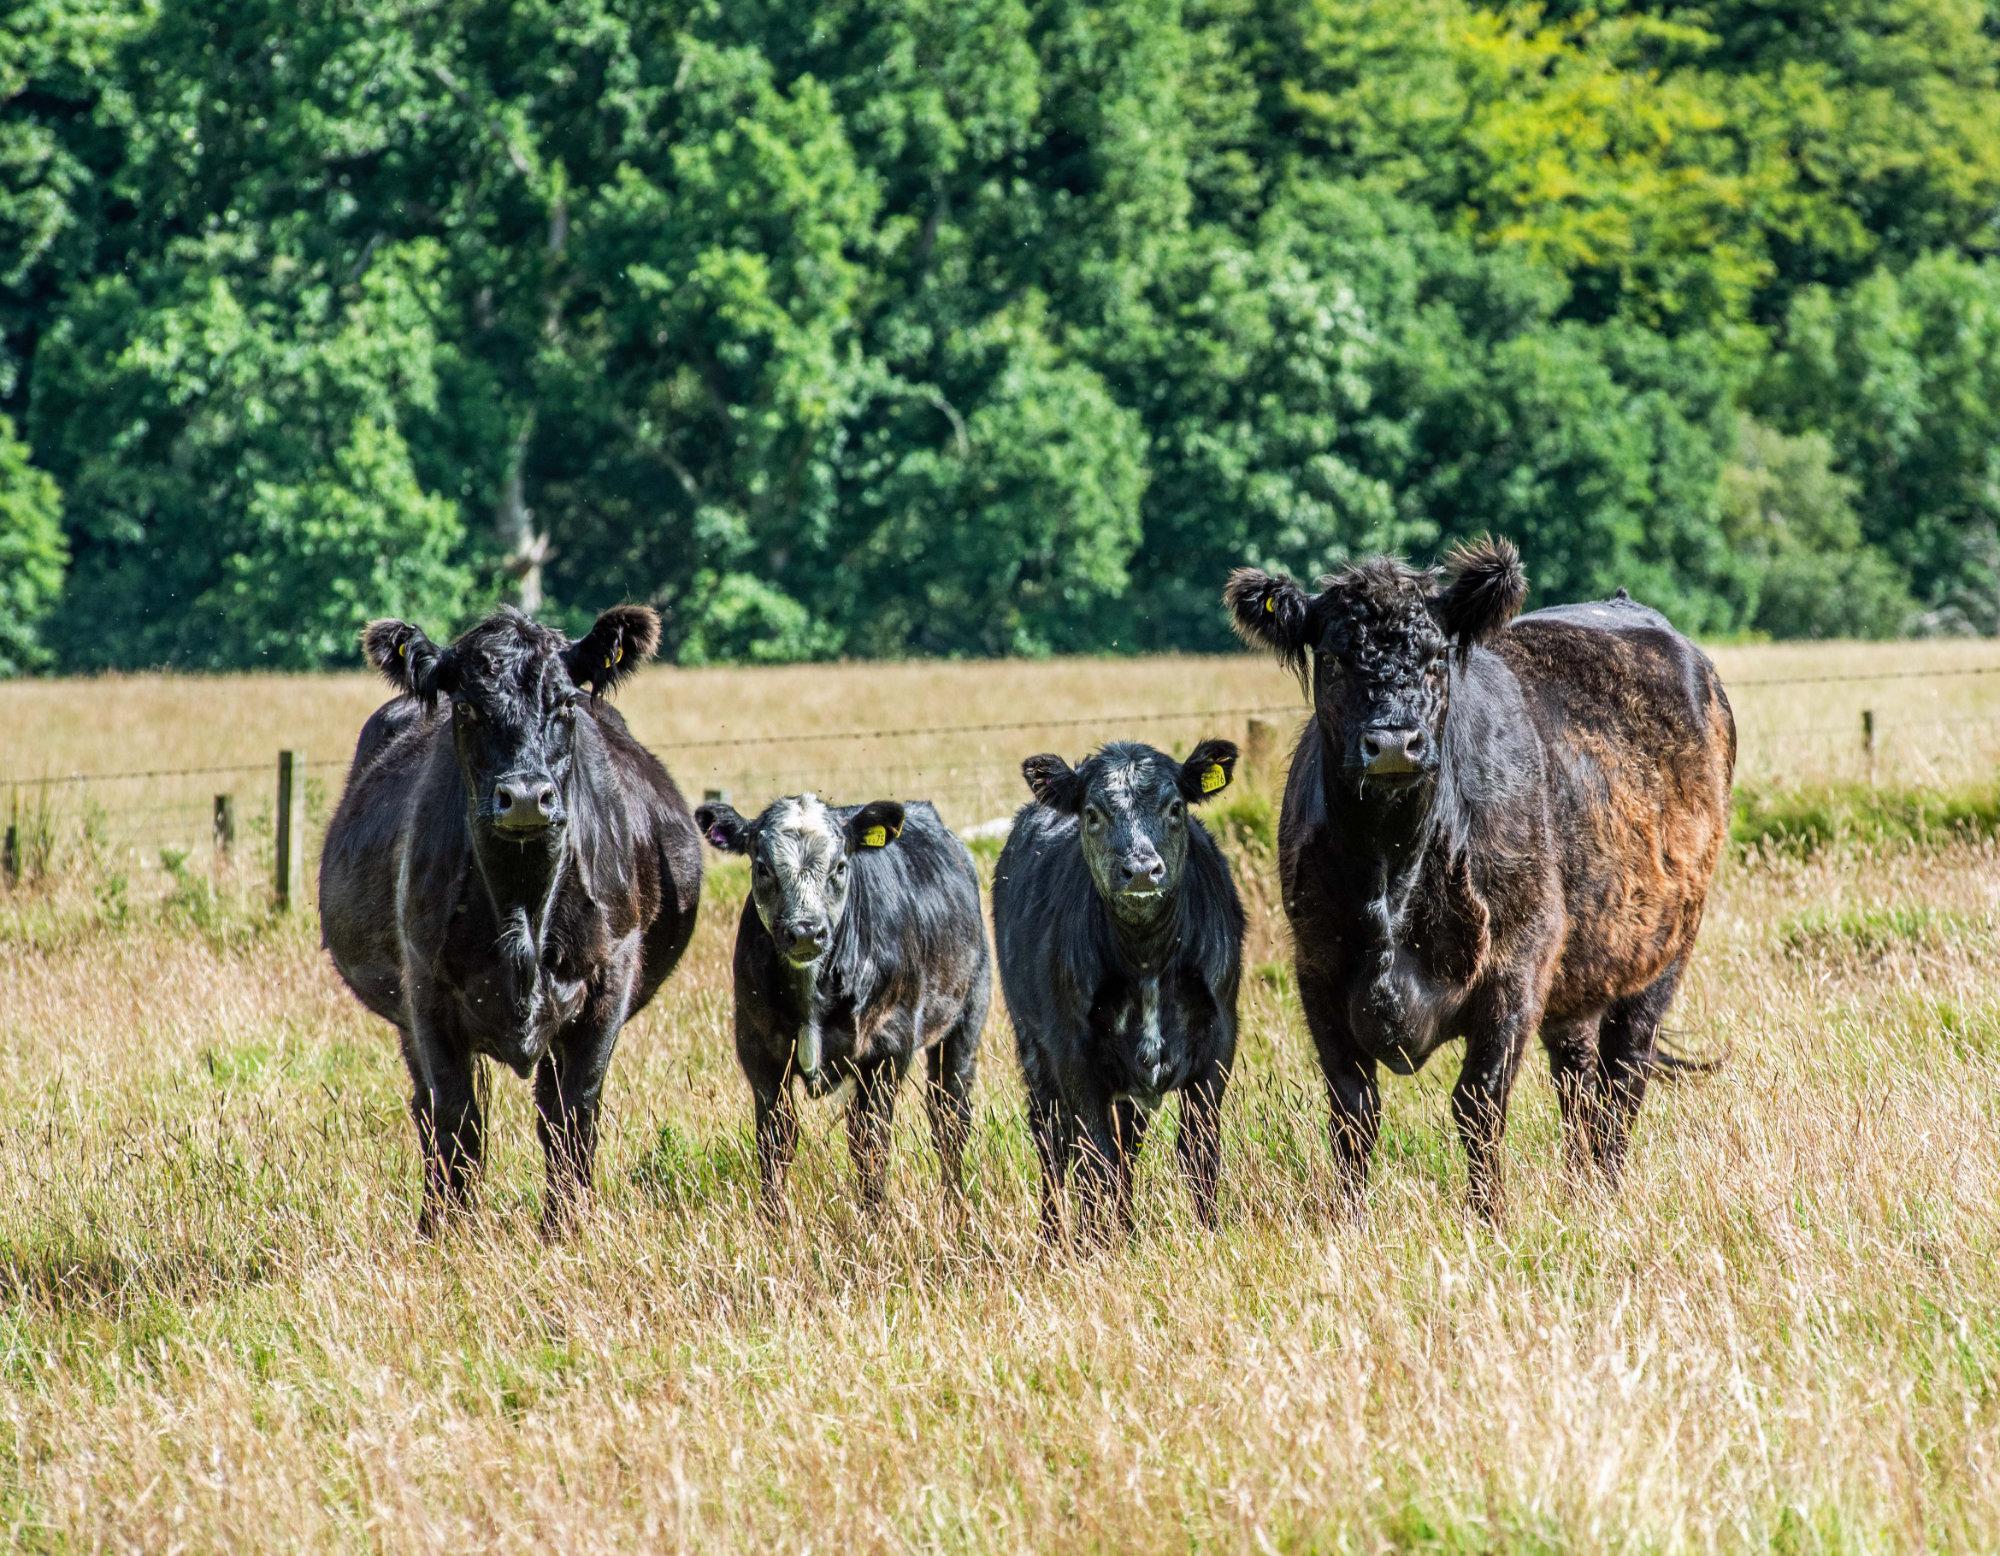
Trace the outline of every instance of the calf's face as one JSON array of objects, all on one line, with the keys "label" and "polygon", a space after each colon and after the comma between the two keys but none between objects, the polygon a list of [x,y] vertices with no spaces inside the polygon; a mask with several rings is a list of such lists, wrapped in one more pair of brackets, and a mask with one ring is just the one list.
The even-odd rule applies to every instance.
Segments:
[{"label": "calf's face", "polygon": [[902,832],[905,808],[894,801],[873,801],[845,821],[810,792],[776,801],[753,821],[747,821],[726,803],[712,802],[697,808],[696,821],[711,845],[723,851],[747,856],[751,862],[751,895],[758,917],[780,955],[795,967],[811,967],[826,953],[847,908],[850,860],[858,852],[890,846]]},{"label": "calf's face", "polygon": [[1027,758],[1022,770],[1037,801],[1049,809],[1079,818],[1079,843],[1098,895],[1117,916],[1134,922],[1150,919],[1171,901],[1182,880],[1188,848],[1188,809],[1228,786],[1238,749],[1228,741],[1204,741],[1184,763],[1144,745],[1115,745],[1104,748],[1073,769],[1059,756],[1048,754]]},{"label": "calf's face", "polygon": [[1517,552],[1504,542],[1482,541],[1456,551],[1447,560],[1448,579],[1382,557],[1321,580],[1320,593],[1310,596],[1290,579],[1245,568],[1233,574],[1224,593],[1239,635],[1276,653],[1310,687],[1317,725],[1350,779],[1391,791],[1423,783],[1438,771],[1450,696],[1450,662],[1499,632],[1519,609],[1527,588]]},{"label": "calf's face", "polygon": [[502,610],[442,650],[407,622],[372,622],[363,637],[367,655],[400,689],[427,702],[449,698],[454,745],[476,833],[519,844],[560,841],[570,818],[578,723],[589,696],[607,690],[652,652],[658,637],[657,616],[644,607],[620,607],[605,613],[585,637],[574,641],[511,610]]}]

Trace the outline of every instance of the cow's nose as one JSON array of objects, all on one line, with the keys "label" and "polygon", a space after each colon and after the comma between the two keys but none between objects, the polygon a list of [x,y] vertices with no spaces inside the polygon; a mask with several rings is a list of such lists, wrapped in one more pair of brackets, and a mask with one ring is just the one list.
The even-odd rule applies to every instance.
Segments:
[{"label": "cow's nose", "polygon": [[1150,891],[1160,887],[1166,875],[1166,867],[1163,859],[1154,852],[1130,857],[1123,866],[1123,889],[1127,891]]},{"label": "cow's nose", "polygon": [[1361,738],[1361,751],[1364,769],[1371,774],[1410,773],[1421,770],[1426,750],[1426,737],[1421,729],[1378,726],[1364,731]]},{"label": "cow's nose", "polygon": [[535,830],[547,826],[557,815],[557,795],[552,782],[529,779],[513,779],[499,782],[495,788],[495,814],[498,825],[509,830]]},{"label": "cow's nose", "polygon": [[786,926],[786,954],[792,961],[801,962],[816,959],[824,949],[824,937],[818,924],[809,922],[797,922]]}]

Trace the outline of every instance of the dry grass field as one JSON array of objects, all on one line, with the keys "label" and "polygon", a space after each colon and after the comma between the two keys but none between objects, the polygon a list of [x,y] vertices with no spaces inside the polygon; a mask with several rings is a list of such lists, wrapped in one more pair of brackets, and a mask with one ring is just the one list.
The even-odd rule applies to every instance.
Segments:
[{"label": "dry grass field", "polygon": [[[1507,1136],[1512,1216],[1499,1232],[1467,1221],[1446,1103],[1455,1057],[1392,1082],[1365,1224],[1329,1221],[1323,1105],[1291,984],[1254,774],[1226,829],[1251,910],[1241,1062],[1227,1108],[1222,1231],[1197,1232],[1160,1133],[1142,1172],[1138,1232],[1127,1247],[1051,1260],[1035,1246],[1032,1163],[1005,1014],[989,1024],[965,1221],[943,1218],[919,1108],[900,1120],[887,1219],[858,1215],[837,1114],[812,1108],[786,1226],[756,1217],[748,1100],[729,1042],[728,947],[745,883],[733,867],[711,871],[695,945],[659,1000],[629,1027],[611,1077],[597,1211],[576,1238],[548,1247],[534,1234],[541,1175],[526,1087],[498,1074],[482,1208],[439,1245],[414,1238],[416,1159],[394,1039],[337,985],[310,915],[267,912],[256,818],[276,747],[341,758],[379,691],[359,674],[0,685],[0,777],[239,765],[252,771],[27,790],[51,837],[47,878],[0,891],[0,1542],[30,1549],[304,1548],[1851,1550],[2000,1547],[2000,861],[1990,837],[1738,852],[1728,859],[1675,1027],[1689,1047],[1730,1052],[1720,1074],[1659,1087],[1646,1104],[1621,1198],[1580,1194],[1559,1172],[1553,1096],[1535,1053]],[[1173,746],[1241,730],[1247,708],[1300,708],[1296,687],[1252,659],[646,672],[623,704],[690,790],[723,785],[743,804],[814,782],[846,798],[933,793],[961,824],[1012,810],[1020,755],[1135,732]],[[2000,676],[1911,675],[2000,663],[1993,645],[1725,649],[1753,787],[1862,781],[1860,710],[1877,712],[1876,779],[1904,787],[1991,784],[2000,753]],[[227,866],[203,852],[208,794],[240,786],[247,837]],[[915,739],[813,740],[824,732],[1065,722]],[[1112,719],[1164,710],[1229,711],[1227,718]],[[316,768],[315,812],[339,786],[335,768]]]}]

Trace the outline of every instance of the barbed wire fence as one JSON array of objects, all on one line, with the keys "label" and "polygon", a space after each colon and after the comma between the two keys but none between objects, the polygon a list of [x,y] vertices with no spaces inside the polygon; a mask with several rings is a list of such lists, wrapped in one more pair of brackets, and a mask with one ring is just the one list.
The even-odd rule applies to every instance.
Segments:
[{"label": "barbed wire fence", "polygon": [[[345,779],[348,755],[310,757],[284,749],[265,761],[0,776],[0,889],[71,873],[225,867],[268,882],[281,908],[309,895],[305,866]],[[955,827],[965,828],[1011,816],[1025,797],[1018,761],[1036,749],[1081,750],[1131,734],[1235,737],[1243,745],[1245,773],[1273,779],[1309,710],[1293,703],[1177,709],[673,739],[657,747],[691,802],[718,795],[749,809],[779,795],[810,789],[836,799],[929,798]],[[1849,779],[1877,782],[1885,765],[1922,772],[1917,745],[1970,740],[2000,761],[2000,700],[1947,717],[1907,718],[1888,696],[1846,721],[1768,722],[1769,697],[1791,689],[1842,685],[1870,687],[2000,676],[2000,664],[1915,670],[1747,676],[1728,681],[1746,749],[1774,759],[1808,748],[1821,761],[1837,754]]]}]

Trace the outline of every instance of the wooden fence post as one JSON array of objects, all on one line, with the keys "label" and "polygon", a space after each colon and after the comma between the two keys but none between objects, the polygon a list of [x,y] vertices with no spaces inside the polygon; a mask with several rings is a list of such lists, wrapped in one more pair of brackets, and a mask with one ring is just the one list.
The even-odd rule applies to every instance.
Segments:
[{"label": "wooden fence post", "polygon": [[0,870],[9,885],[17,884],[20,878],[22,861],[21,857],[19,823],[20,807],[19,790],[13,790],[11,798],[10,814],[4,835],[4,841],[0,841]]},{"label": "wooden fence post", "polygon": [[279,911],[288,911],[292,905],[293,893],[303,887],[304,773],[304,765],[296,751],[281,749],[278,759],[278,785],[276,821],[275,899]]},{"label": "wooden fence post", "polygon": [[213,797],[213,841],[216,852],[226,858],[232,851],[236,832],[235,810],[233,794],[218,794]]},{"label": "wooden fence post", "polygon": [[1861,714],[1862,726],[1862,739],[1867,781],[1872,787],[1876,780],[1876,730],[1874,709],[1864,709]]},{"label": "wooden fence post", "polygon": [[1248,720],[1245,760],[1251,779],[1259,783],[1266,783],[1281,776],[1279,772],[1282,731],[1280,720],[1258,715]]},{"label": "wooden fence post", "polygon": [[704,790],[704,803],[728,803],[728,795],[726,790],[712,787]]}]

